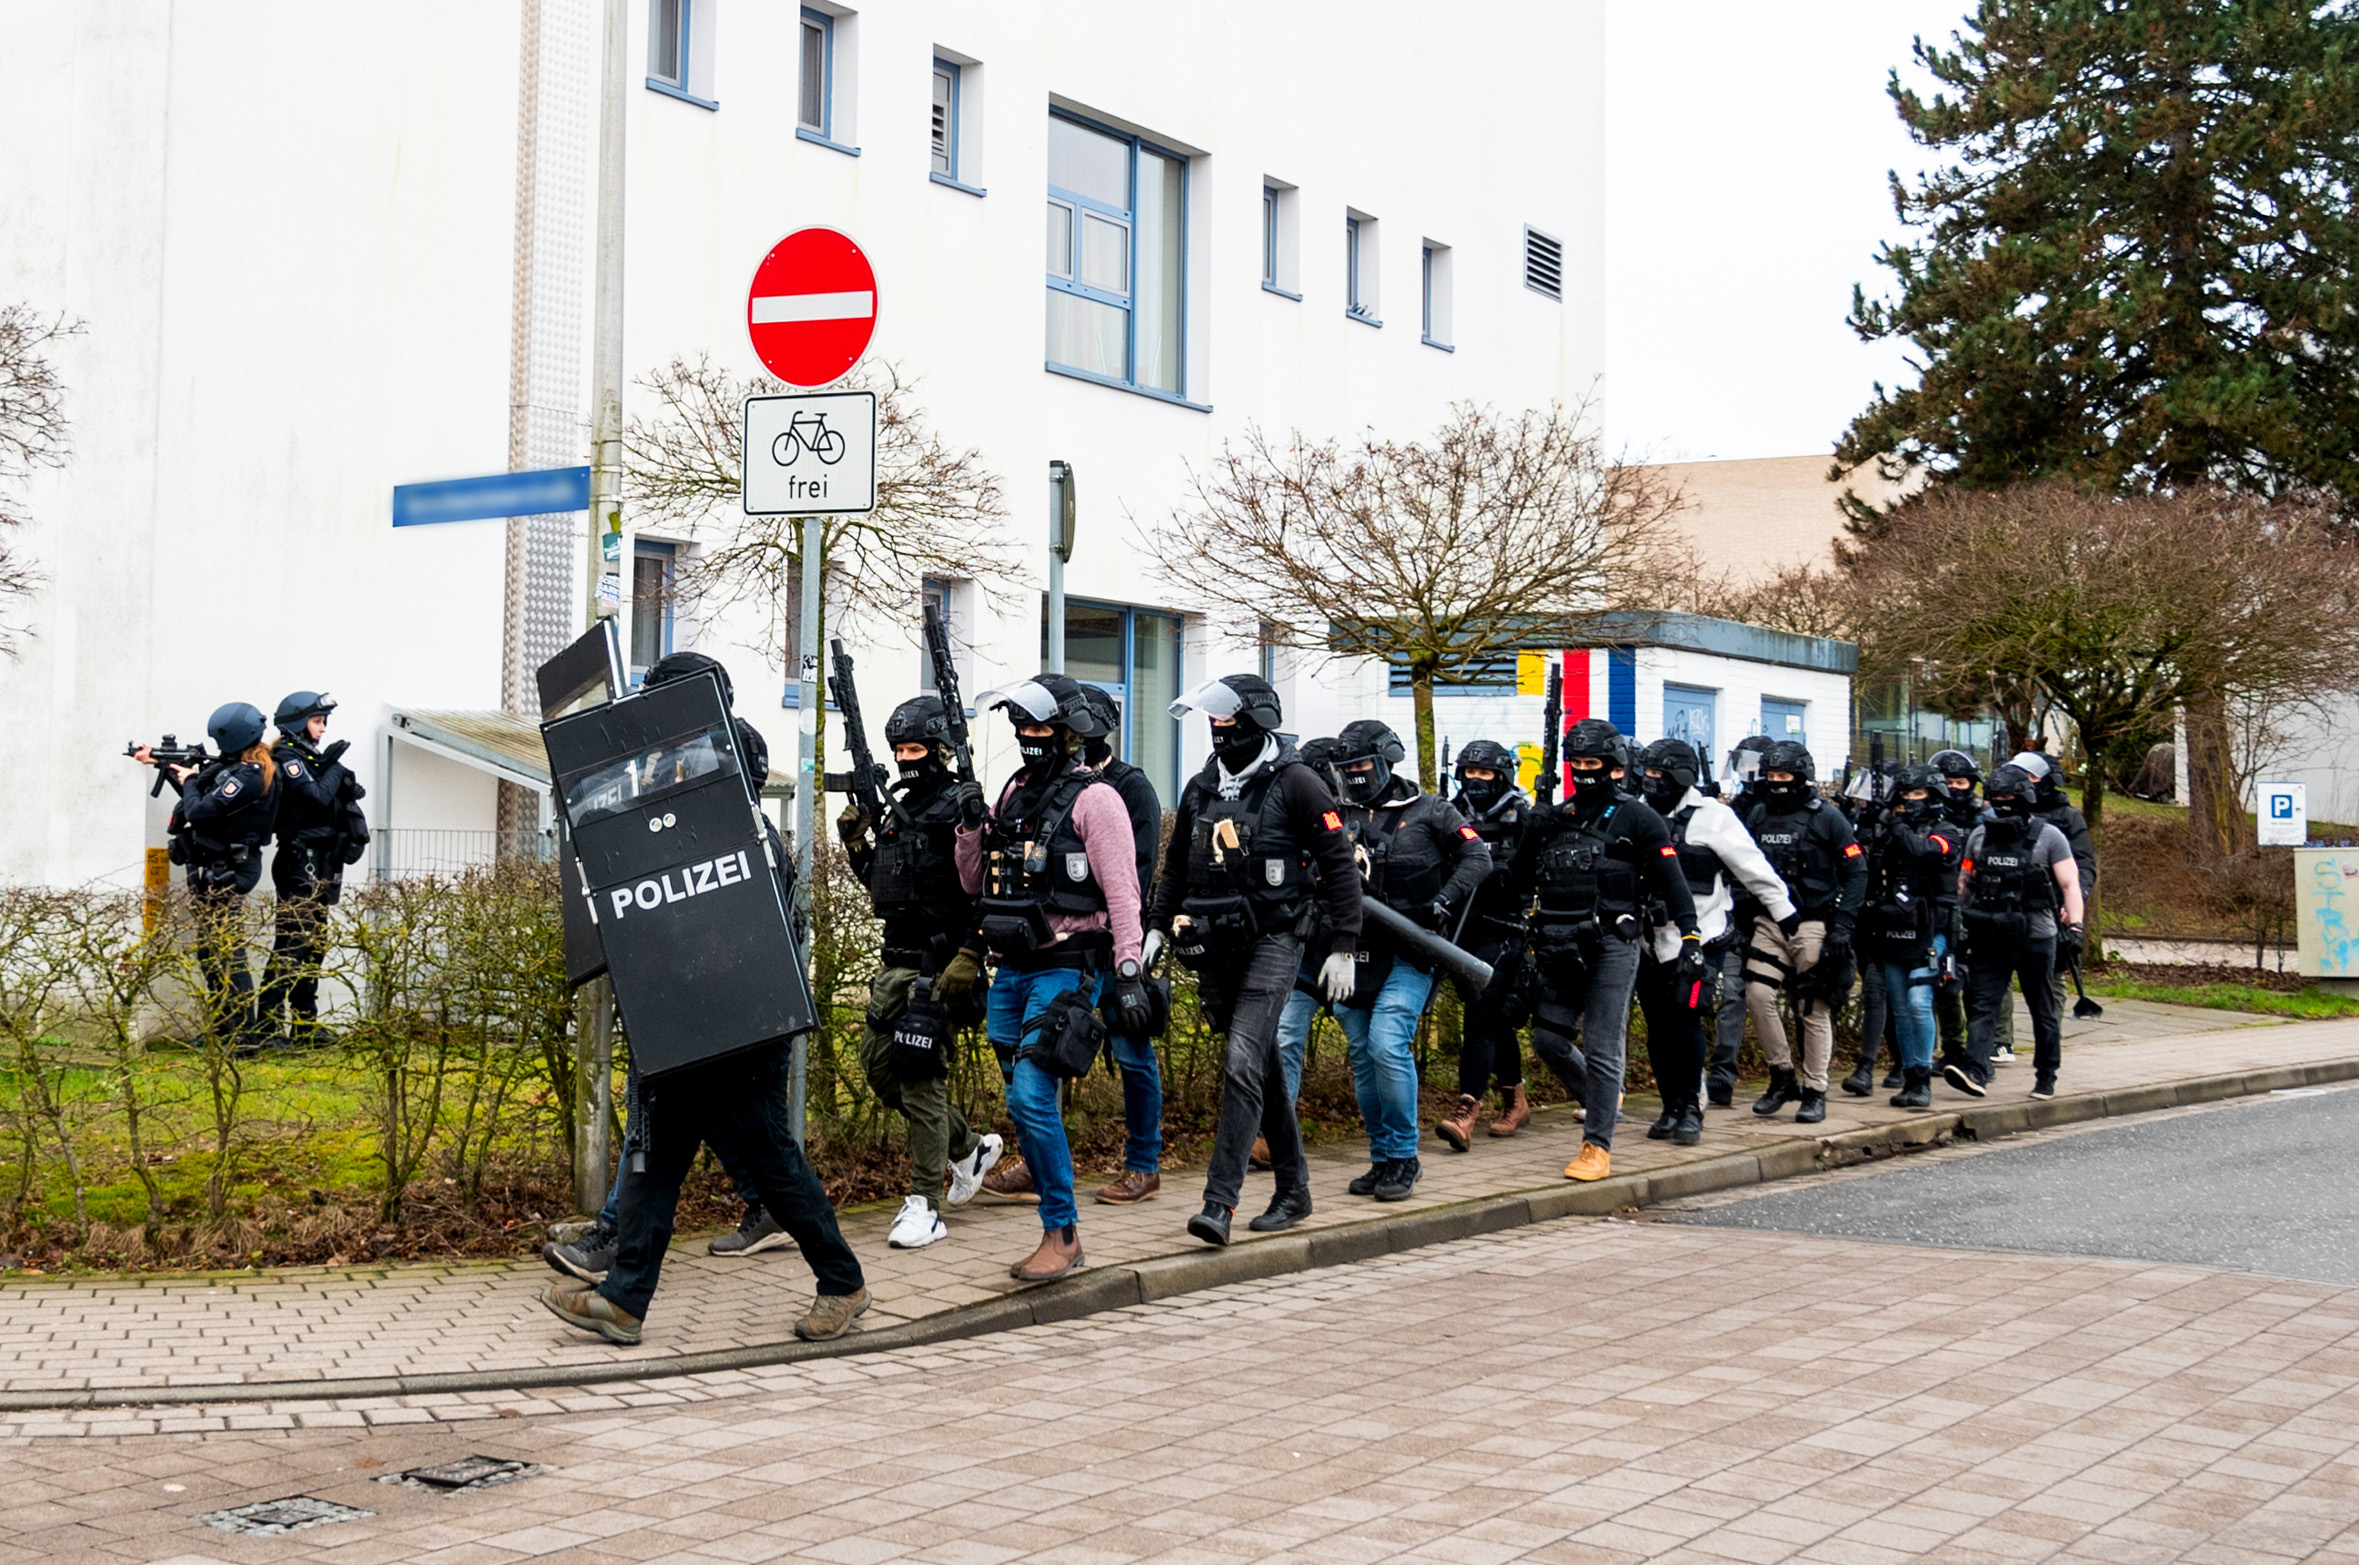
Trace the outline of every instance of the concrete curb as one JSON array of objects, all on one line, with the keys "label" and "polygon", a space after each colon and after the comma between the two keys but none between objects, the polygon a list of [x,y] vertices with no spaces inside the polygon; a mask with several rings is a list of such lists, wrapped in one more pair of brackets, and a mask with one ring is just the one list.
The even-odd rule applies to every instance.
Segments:
[{"label": "concrete curb", "polygon": [[1872,1128],[1716,1157],[1582,1185],[1563,1183],[1303,1233],[1292,1233],[1084,1271],[1059,1282],[827,1342],[788,1341],[646,1361],[314,1380],[158,1387],[94,1387],[78,1390],[0,1391],[0,1412],[444,1395],[633,1383],[941,1344],[1034,1325],[1049,1324],[1227,1284],[1303,1272],[1569,1216],[1600,1216],[1691,1196],[1776,1181],[1940,1144],[1955,1138],[1990,1140],[2015,1133],[2359,1078],[2359,1057],[1923,1115]]}]

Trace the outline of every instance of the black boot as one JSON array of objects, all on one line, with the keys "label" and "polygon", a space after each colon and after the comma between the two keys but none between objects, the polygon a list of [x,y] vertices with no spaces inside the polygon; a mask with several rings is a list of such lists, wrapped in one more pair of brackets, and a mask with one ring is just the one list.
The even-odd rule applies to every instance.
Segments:
[{"label": "black boot", "polygon": [[1843,1091],[1850,1096],[1863,1097],[1870,1095],[1875,1087],[1874,1066],[1878,1050],[1863,1046],[1861,1057],[1854,1071],[1844,1078],[1840,1084]]},{"label": "black boot", "polygon": [[1707,1084],[1707,1096],[1711,1106],[1719,1108],[1733,1108],[1734,1088],[1733,1082],[1715,1076]]},{"label": "black boot", "polygon": [[1670,1138],[1674,1131],[1679,1113],[1675,1106],[1666,1102],[1658,1119],[1652,1123],[1646,1133],[1648,1139],[1663,1140]]},{"label": "black boot", "polygon": [[1699,1144],[1703,1125],[1703,1115],[1700,1105],[1691,1100],[1683,1105],[1678,1114],[1671,1138],[1675,1145],[1689,1147]]},{"label": "black boot", "polygon": [[1773,1115],[1786,1105],[1798,1100],[1800,1092],[1795,1071],[1789,1067],[1772,1067],[1767,1092],[1753,1104],[1753,1113],[1759,1116]]},{"label": "black boot", "polygon": [[1248,1226],[1253,1232],[1273,1232],[1287,1230],[1312,1214],[1312,1201],[1308,1190],[1280,1191],[1273,1199],[1264,1213],[1250,1220]]},{"label": "black boot", "polygon": [[1230,1241],[1231,1208],[1207,1200],[1202,1211],[1187,1221],[1186,1230],[1190,1235],[1216,1247],[1225,1247]]},{"label": "black boot", "polygon": [[1902,1067],[1897,1065],[1883,1077],[1881,1085],[1886,1088],[1895,1088],[1903,1086],[1905,1082],[1905,1073]]},{"label": "black boot", "polygon": [[1910,1069],[1905,1072],[1902,1090],[1888,1100],[1891,1106],[1905,1108],[1928,1108],[1931,1103],[1929,1088],[1930,1068],[1920,1069]]},{"label": "black boot", "polygon": [[1826,1094],[1822,1091],[1806,1088],[1800,1090],[1800,1105],[1794,1117],[1795,1124],[1815,1124],[1823,1121],[1826,1116]]}]

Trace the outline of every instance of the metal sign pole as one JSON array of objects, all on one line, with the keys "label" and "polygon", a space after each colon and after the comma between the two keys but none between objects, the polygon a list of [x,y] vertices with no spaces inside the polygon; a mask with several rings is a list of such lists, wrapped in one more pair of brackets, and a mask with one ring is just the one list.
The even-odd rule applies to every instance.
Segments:
[{"label": "metal sign pole", "polygon": [[[812,905],[818,804],[824,770],[819,755],[819,717],[824,695],[819,654],[823,597],[823,518],[812,514],[801,519],[801,599],[798,626],[798,752],[794,806],[794,852],[799,896],[808,921]],[[798,1035],[792,1045],[790,1061],[790,1134],[799,1145],[805,1141],[807,1074],[807,1035]],[[807,967],[811,960],[809,941],[804,942]],[[816,999],[817,974],[809,972]]]},{"label": "metal sign pole", "polygon": [[1064,571],[1072,549],[1071,521],[1073,512],[1071,467],[1063,461],[1051,460],[1050,469],[1048,600],[1046,671],[1060,674],[1066,670],[1066,607]]}]

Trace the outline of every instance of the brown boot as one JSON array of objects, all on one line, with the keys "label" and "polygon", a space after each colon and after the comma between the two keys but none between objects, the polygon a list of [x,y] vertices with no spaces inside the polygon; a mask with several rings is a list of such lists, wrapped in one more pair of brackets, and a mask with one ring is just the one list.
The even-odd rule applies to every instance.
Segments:
[{"label": "brown boot", "polygon": [[1267,1171],[1271,1169],[1271,1157],[1266,1138],[1257,1137],[1250,1152],[1249,1159],[1250,1167],[1256,1170]]},{"label": "brown boot", "polygon": [[1043,1282],[1062,1277],[1083,1264],[1084,1258],[1076,1226],[1070,1224],[1064,1228],[1044,1231],[1039,1245],[1031,1257],[1010,1267],[1010,1276],[1021,1282]]},{"label": "brown boot", "polygon": [[1480,1100],[1474,1096],[1461,1094],[1456,1111],[1435,1125],[1435,1133],[1455,1151],[1463,1153],[1469,1150]]},{"label": "brown boot", "polygon": [[1134,1204],[1155,1198],[1160,1193],[1159,1173],[1126,1169],[1119,1178],[1096,1192],[1095,1201],[1106,1204]]},{"label": "brown boot", "polygon": [[1530,1120],[1531,1114],[1523,1085],[1519,1084],[1503,1091],[1504,1102],[1501,1111],[1488,1128],[1488,1134],[1493,1137],[1507,1137],[1515,1135]]}]

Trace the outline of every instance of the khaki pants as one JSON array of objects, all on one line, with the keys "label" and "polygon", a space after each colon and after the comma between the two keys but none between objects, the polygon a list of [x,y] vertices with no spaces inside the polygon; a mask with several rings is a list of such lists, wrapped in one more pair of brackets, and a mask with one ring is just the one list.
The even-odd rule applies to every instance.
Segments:
[{"label": "khaki pants", "polygon": [[938,1209],[950,1162],[971,1154],[978,1138],[950,1100],[947,1080],[901,1083],[890,1070],[889,1049],[891,1024],[907,1008],[920,973],[910,968],[884,968],[872,979],[860,1054],[867,1081],[885,1107],[902,1114],[908,1122],[911,1165],[909,1193],[923,1196]]},{"label": "khaki pants", "polygon": [[[1746,969],[1746,1003],[1765,1057],[1772,1068],[1792,1068],[1793,1062],[1781,1002],[1781,986],[1791,974],[1807,970],[1818,960],[1828,926],[1821,920],[1804,920],[1790,938],[1783,933],[1775,921],[1763,915],[1755,922]],[[1802,1001],[1803,1058],[1799,1073],[1802,1086],[1823,1094],[1829,1086],[1828,1069],[1834,1042],[1834,1015],[1823,999]]]}]

